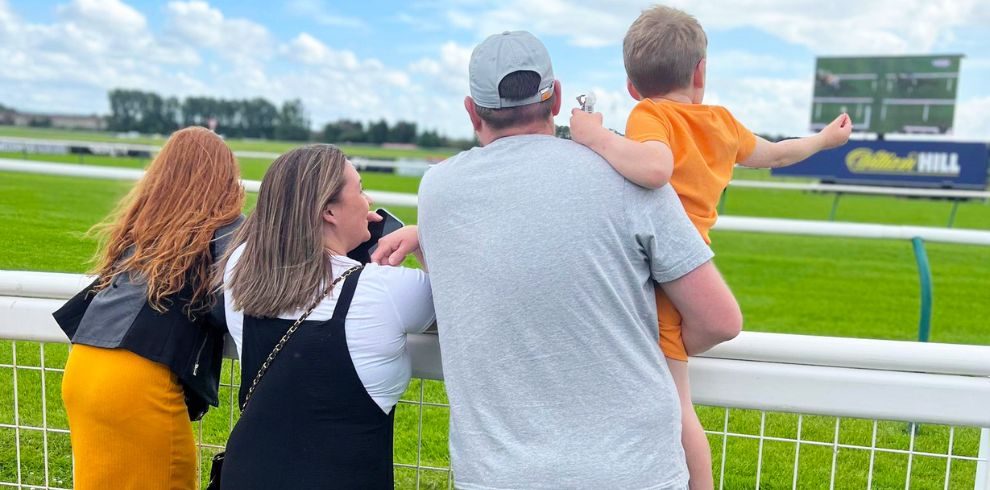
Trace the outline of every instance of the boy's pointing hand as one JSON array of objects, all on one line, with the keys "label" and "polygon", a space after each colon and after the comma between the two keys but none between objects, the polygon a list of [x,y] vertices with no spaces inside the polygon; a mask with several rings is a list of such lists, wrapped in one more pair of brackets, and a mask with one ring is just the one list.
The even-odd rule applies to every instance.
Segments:
[{"label": "boy's pointing hand", "polygon": [[845,144],[848,140],[851,134],[853,127],[852,119],[846,113],[841,114],[818,133],[822,139],[822,149],[831,149]]}]

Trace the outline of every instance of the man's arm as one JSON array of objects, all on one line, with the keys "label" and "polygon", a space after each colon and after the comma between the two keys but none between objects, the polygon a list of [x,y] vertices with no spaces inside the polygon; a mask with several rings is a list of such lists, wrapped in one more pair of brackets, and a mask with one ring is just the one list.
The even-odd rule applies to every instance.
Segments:
[{"label": "man's arm", "polygon": [[784,140],[777,142],[770,142],[756,135],[756,144],[752,153],[744,160],[738,163],[744,166],[755,168],[772,168],[788,166],[801,161],[820,151],[837,147],[845,144],[848,140],[853,127],[852,122],[847,114],[841,114],[817,134],[807,137]]},{"label": "man's arm", "polygon": [[688,355],[696,355],[704,352],[718,344],[736,337],[742,328],[742,313],[732,293],[712,262],[708,261],[690,272],[672,281],[662,284],[663,289],[679,312],[682,318],[682,338]]},{"label": "man's arm", "polygon": [[573,109],[570,124],[571,136],[574,141],[586,146],[601,156],[620,174],[628,180],[640,186],[655,189],[666,185],[670,180],[673,170],[673,155],[670,148],[664,143],[656,141],[639,142],[631,140],[612,132],[602,126],[602,113],[589,114],[579,109]]}]

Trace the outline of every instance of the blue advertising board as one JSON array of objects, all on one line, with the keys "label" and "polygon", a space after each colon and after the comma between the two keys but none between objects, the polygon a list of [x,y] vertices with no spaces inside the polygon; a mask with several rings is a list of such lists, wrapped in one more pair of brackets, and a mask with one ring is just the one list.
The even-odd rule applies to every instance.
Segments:
[{"label": "blue advertising board", "polygon": [[903,141],[851,141],[841,147],[821,152],[800,163],[788,167],[772,169],[772,174],[776,176],[793,176],[816,177],[824,181],[847,184],[972,189],[986,190],[988,174],[988,148],[986,144],[974,143]]}]

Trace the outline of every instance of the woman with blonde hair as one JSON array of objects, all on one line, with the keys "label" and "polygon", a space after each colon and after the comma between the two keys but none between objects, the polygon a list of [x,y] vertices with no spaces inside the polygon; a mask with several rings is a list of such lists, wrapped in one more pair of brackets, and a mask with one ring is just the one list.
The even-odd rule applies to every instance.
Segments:
[{"label": "woman with blonde hair", "polygon": [[[406,346],[407,334],[424,331],[435,319],[428,276],[423,270],[360,264],[346,254],[370,238],[369,222],[382,219],[369,211],[370,200],[362,191],[359,174],[336,146],[309,145],[281,155],[266,172],[255,209],[236,236],[231,254],[225,263],[224,294],[227,323],[242,360],[241,392],[242,414],[229,439],[219,487],[240,490],[283,488],[393,488],[392,441],[395,405],[410,381],[411,365]],[[404,232],[416,240],[412,226]]]},{"label": "woman with blonde hair", "polygon": [[216,296],[210,289],[210,272],[240,220],[244,197],[236,159],[222,139],[206,128],[192,127],[175,132],[151,163],[143,177],[104,223],[94,228],[102,235],[94,281],[54,315],[73,344],[65,369],[62,392],[69,423],[74,462],[74,489],[189,489],[197,487],[197,455],[191,422],[203,416],[208,404],[216,405],[225,327]]}]

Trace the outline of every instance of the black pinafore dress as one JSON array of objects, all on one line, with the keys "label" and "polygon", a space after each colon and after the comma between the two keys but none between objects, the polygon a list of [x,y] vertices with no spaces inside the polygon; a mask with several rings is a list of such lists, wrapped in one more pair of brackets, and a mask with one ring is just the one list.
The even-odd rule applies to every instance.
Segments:
[{"label": "black pinafore dress", "polygon": [[[221,480],[223,489],[249,490],[256,489],[393,489],[393,433],[394,409],[386,415],[369,395],[358,376],[350,355],[345,336],[345,321],[360,275],[360,269],[343,281],[332,319],[325,321],[305,321],[286,343],[258,384],[249,404],[230,435]],[[242,356],[243,360],[240,396],[242,401],[261,364],[295,320],[244,317]]]}]

